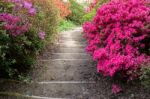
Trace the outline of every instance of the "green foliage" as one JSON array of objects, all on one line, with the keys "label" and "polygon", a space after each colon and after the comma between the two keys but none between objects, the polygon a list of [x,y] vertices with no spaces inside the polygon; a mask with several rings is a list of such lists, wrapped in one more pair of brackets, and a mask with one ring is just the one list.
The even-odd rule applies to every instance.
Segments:
[{"label": "green foliage", "polygon": [[83,22],[82,23],[82,18],[85,13],[84,11],[84,7],[80,4],[78,3],[74,0],[69,0],[70,4],[70,6],[71,14],[66,18],[78,25],[82,24]]},{"label": "green foliage", "polygon": [[84,22],[91,21],[96,14],[96,12],[99,7],[100,6],[108,1],[109,0],[99,0],[99,1],[93,9],[92,7],[92,10],[88,13],[85,14],[82,19],[83,21]]},{"label": "green foliage", "polygon": [[0,35],[0,66],[0,70],[1,76],[10,77],[14,77],[12,76],[18,75],[22,72],[26,72],[27,70],[31,68],[31,67],[35,62],[35,56],[36,54],[44,43],[45,42],[41,42],[37,35],[31,31],[28,32],[23,35],[15,37],[15,38],[7,34],[7,32],[1,30]]},{"label": "green foliage", "polygon": [[85,22],[90,21],[92,20],[96,13],[96,9],[94,8],[93,7],[92,11],[84,15],[82,19],[84,23]]},{"label": "green foliage", "polygon": [[2,1],[0,1],[0,13],[3,12],[11,12],[12,11],[12,7],[15,5],[8,3],[6,3]]},{"label": "green foliage", "polygon": [[67,30],[72,29],[77,26],[71,21],[69,20],[62,20],[59,25],[59,26],[58,30],[61,31],[66,31]]}]

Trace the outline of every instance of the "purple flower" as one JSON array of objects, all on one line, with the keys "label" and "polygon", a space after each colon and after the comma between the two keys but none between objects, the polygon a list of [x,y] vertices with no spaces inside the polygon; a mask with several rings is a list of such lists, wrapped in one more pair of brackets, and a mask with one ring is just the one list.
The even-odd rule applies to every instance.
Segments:
[{"label": "purple flower", "polygon": [[23,6],[24,4],[24,8],[29,9],[33,8],[32,7],[32,4],[26,1],[24,1]]},{"label": "purple flower", "polygon": [[45,32],[39,32],[39,34],[38,35],[40,39],[45,39]]},{"label": "purple flower", "polygon": [[30,10],[29,8],[29,14],[31,15],[35,15],[36,13],[36,9],[35,8],[31,8]]}]

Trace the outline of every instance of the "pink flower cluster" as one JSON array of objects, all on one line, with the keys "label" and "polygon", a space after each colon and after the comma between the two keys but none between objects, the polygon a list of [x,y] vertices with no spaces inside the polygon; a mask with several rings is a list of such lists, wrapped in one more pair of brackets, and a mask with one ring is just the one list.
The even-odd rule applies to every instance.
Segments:
[{"label": "pink flower cluster", "polygon": [[35,15],[36,13],[36,8],[33,7],[32,3],[29,2],[25,0],[2,0],[5,2],[10,2],[14,4],[15,4],[14,10],[15,9],[16,10],[20,10],[22,8],[26,9],[30,15]]},{"label": "pink flower cluster", "polygon": [[27,23],[23,25],[20,18],[11,14],[5,13],[0,13],[0,22],[3,22],[4,24],[3,28],[4,27],[3,29],[7,30],[10,34],[10,35],[15,36],[21,35],[22,34],[28,31],[29,27],[29,25]]},{"label": "pink flower cluster", "polygon": [[[24,18],[20,17],[17,16],[22,16],[25,14],[21,15],[15,15],[8,13],[0,13],[0,22],[4,24],[3,27],[3,29],[7,31],[8,33],[14,37],[18,36],[22,34],[23,34],[28,31],[30,27],[28,26],[30,26],[28,22],[25,21],[28,21]],[[28,2],[25,0],[4,0],[2,1],[7,2],[15,4],[15,8],[14,6],[15,11],[21,10],[22,8],[28,10],[28,12],[30,15],[34,15],[36,14],[36,10],[33,6],[32,3]],[[45,37],[45,32],[40,32],[38,35],[40,39],[44,39]]]},{"label": "pink flower cluster", "polygon": [[87,52],[88,52],[92,55],[94,60],[98,61],[97,67],[97,71],[102,73],[106,76],[114,77],[114,76],[119,74],[123,78],[128,78],[128,80],[132,80],[132,79],[137,77],[138,75],[134,72],[141,68],[142,64],[146,64],[146,63],[150,62],[150,51],[149,53],[150,45],[150,26],[149,28],[150,22],[150,8],[147,4],[146,0],[111,0],[111,1],[101,6],[98,10],[96,15],[92,21],[93,22],[86,22],[83,26],[84,32],[87,39],[88,46],[87,47]]}]

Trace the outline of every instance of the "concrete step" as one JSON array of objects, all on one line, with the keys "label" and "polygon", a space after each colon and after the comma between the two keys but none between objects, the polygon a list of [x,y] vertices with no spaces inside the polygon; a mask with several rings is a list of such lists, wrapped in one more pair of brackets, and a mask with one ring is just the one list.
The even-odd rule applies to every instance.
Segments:
[{"label": "concrete step", "polygon": [[62,81],[65,80],[92,80],[96,78],[94,76],[96,72],[96,65],[93,61],[85,60],[54,60],[44,61],[45,60],[41,61],[38,68],[40,68],[40,70],[35,71],[34,69],[34,72],[32,74],[32,79],[36,80],[37,81],[41,81],[58,80]]},{"label": "concrete step", "polygon": [[57,47],[53,48],[54,49],[50,51],[53,53],[85,53],[85,49],[81,48],[64,48],[60,47]]},{"label": "concrete step", "polygon": [[36,99],[34,98],[30,98],[22,96],[0,96],[0,99]]},{"label": "concrete step", "polygon": [[[94,88],[96,84],[96,82],[94,81],[61,81],[57,81],[53,82],[49,81],[50,82],[38,82],[29,84],[17,83],[13,83],[5,82],[5,84],[1,90],[0,88],[0,92],[7,92],[8,94],[11,93],[16,93],[20,96],[27,96],[25,97],[31,96],[32,99],[93,99],[88,97],[91,96],[92,98],[92,89],[90,88]],[[23,98],[17,98],[20,99],[25,99]],[[11,86],[10,88],[7,86]],[[1,99],[3,99],[2,97]]]},{"label": "concrete step", "polygon": [[82,60],[87,59],[91,59],[91,56],[85,53],[50,53],[46,52],[44,53],[40,56],[40,60],[42,57],[43,60],[46,59],[44,60],[49,59],[84,59]]},{"label": "concrete step", "polygon": [[80,44],[76,44],[64,43],[57,43],[56,45],[57,47],[68,48],[83,48],[83,50],[86,46],[86,44],[84,45]]},{"label": "concrete step", "polygon": [[80,42],[82,41],[70,40],[62,39],[61,41],[61,39],[57,42],[60,43],[73,44],[79,45],[78,44],[86,45],[87,43],[84,41]]},{"label": "concrete step", "polygon": [[61,36],[60,39],[61,40],[72,40],[81,42],[85,42],[87,40],[82,36],[78,37],[74,37],[70,38],[65,36]]}]

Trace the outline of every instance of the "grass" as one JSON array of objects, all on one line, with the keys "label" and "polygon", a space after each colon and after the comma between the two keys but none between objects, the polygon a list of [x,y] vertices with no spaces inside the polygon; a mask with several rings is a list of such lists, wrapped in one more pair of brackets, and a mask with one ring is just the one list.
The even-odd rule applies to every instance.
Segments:
[{"label": "grass", "polygon": [[58,31],[59,30],[60,31],[64,31],[72,29],[76,27],[76,26],[72,21],[66,20],[62,20],[59,25]]}]

